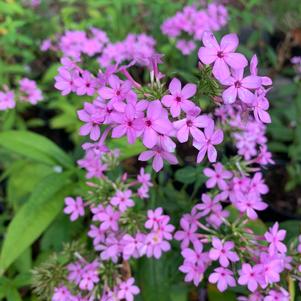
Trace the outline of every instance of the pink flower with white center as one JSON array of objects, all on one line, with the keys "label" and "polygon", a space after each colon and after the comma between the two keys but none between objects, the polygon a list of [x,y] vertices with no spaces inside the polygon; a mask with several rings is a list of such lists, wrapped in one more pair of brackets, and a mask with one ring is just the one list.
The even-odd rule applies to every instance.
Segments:
[{"label": "pink flower with white center", "polygon": [[219,80],[227,79],[230,75],[229,67],[235,69],[239,69],[243,68],[247,66],[248,62],[244,55],[234,52],[238,46],[239,42],[238,38],[236,34],[226,34],[221,40],[220,46],[214,36],[211,32],[204,32],[202,37],[202,41],[205,47],[202,47],[199,49],[198,56],[202,63],[206,64],[210,64],[214,63],[213,68],[213,75]]},{"label": "pink flower with white center", "polygon": [[176,78],[175,78],[170,82],[169,87],[169,89],[170,95],[166,95],[162,98],[162,102],[165,106],[170,108],[171,115],[174,117],[178,117],[180,115],[181,111],[182,110],[187,111],[195,107],[194,103],[188,99],[195,95],[197,88],[198,87],[194,84],[190,84],[192,83],[186,84],[182,89],[181,84],[181,82]]},{"label": "pink flower with white center", "polygon": [[119,208],[120,212],[124,212],[125,211],[129,208],[134,206],[135,204],[133,200],[131,199],[132,193],[132,191],[130,190],[122,191],[118,190],[114,196],[112,197],[110,201],[111,205],[115,206]]},{"label": "pink flower with white center", "polygon": [[210,259],[215,260],[219,260],[219,263],[224,267],[228,267],[230,263],[230,261],[235,262],[239,261],[239,258],[236,252],[232,251],[232,250],[235,246],[233,242],[231,241],[227,241],[223,242],[219,239],[213,236],[212,240],[212,244],[213,248],[209,251],[209,255]]},{"label": "pink flower with white center", "polygon": [[54,293],[51,300],[54,301],[71,301],[73,299],[73,295],[70,292],[65,286],[60,286],[62,287],[56,288],[54,289]]},{"label": "pink flower with white center", "polygon": [[202,203],[198,203],[194,208],[195,208],[199,211],[201,211],[200,214],[201,217],[205,216],[212,212],[214,212],[219,203],[220,200],[218,196],[216,196],[212,199],[208,194],[202,194],[201,199],[202,199]]},{"label": "pink flower with white center", "polygon": [[145,247],[144,240],[145,242],[145,235],[142,233],[137,233],[135,237],[135,238],[128,234],[125,234],[122,239],[123,251],[123,256],[125,260],[127,260],[132,257],[137,258],[138,258],[144,255],[146,250]]},{"label": "pink flower with white center", "polygon": [[74,80],[74,84],[76,88],[76,94],[79,95],[86,95],[91,96],[95,93],[97,84],[95,79],[89,71],[83,71],[80,76],[76,77]]},{"label": "pink flower with white center", "polygon": [[16,105],[16,103],[14,99],[14,93],[15,92],[9,91],[4,92],[0,91],[0,111],[5,111],[5,110],[14,108]]},{"label": "pink flower with white center", "polygon": [[79,75],[78,76],[78,71],[70,71],[64,67],[60,67],[58,70],[59,74],[55,77],[55,88],[61,91],[61,94],[64,96],[76,91],[75,80]]},{"label": "pink flower with white center", "polygon": [[94,102],[93,104],[85,102],[84,105],[84,109],[77,111],[78,118],[82,121],[86,123],[85,125],[81,126],[79,134],[83,136],[90,135],[90,138],[94,141],[98,140],[101,134],[99,126],[104,122],[105,117],[105,113],[94,105]]},{"label": "pink flower with white center", "polygon": [[243,77],[244,69],[236,69],[238,70],[233,70],[232,75],[222,81],[222,84],[229,87],[225,89],[222,95],[225,104],[230,104],[234,103],[238,98],[244,103],[249,104],[253,104],[255,99],[255,95],[249,90],[255,90],[261,86],[261,81],[260,77],[251,75],[249,76]]},{"label": "pink flower with white center", "polygon": [[136,139],[140,132],[143,128],[143,120],[140,118],[136,118],[136,113],[134,108],[131,104],[127,104],[125,108],[125,112],[121,114],[115,113],[117,114],[113,114],[112,118],[114,122],[118,124],[117,126],[113,128],[112,135],[113,138],[119,138],[123,136],[123,135],[127,135],[127,139],[129,144],[131,144],[135,143]]},{"label": "pink flower with white center", "polygon": [[169,134],[173,129],[171,122],[168,119],[167,111],[163,108],[159,100],[149,102],[146,113],[146,117],[144,119],[144,127],[142,137],[143,144],[148,148],[153,148],[158,142],[158,138],[159,134]]},{"label": "pink flower with white center", "polygon": [[152,165],[153,169],[157,172],[161,170],[163,167],[163,160],[165,160],[169,163],[171,164],[175,164],[179,163],[175,155],[166,151],[162,148],[158,146],[156,146],[151,150],[150,150],[142,152],[138,158],[141,161],[147,161],[151,159],[152,158],[154,158],[153,161]]},{"label": "pink flower with white center", "polygon": [[164,240],[161,234],[160,235],[160,231],[156,231],[158,232],[152,232],[147,235],[146,238],[145,245],[146,243],[146,255],[149,259],[149,257],[154,257],[157,259],[161,257],[162,253],[162,252],[166,252],[170,250],[171,248],[170,243]]},{"label": "pink flower with white center", "polygon": [[123,282],[122,281],[119,285],[117,297],[121,300],[125,299],[127,301],[133,301],[134,299],[134,295],[135,295],[139,294],[140,290],[137,286],[134,285],[135,281],[133,277],[132,277],[127,280]]},{"label": "pink flower with white center", "polygon": [[217,152],[214,146],[220,144],[223,140],[223,133],[221,129],[214,130],[214,123],[215,122],[211,121],[202,134],[199,139],[200,140],[194,140],[193,142],[193,146],[199,150],[199,152],[197,158],[197,163],[200,163],[204,158],[206,154],[207,153],[209,161],[211,162],[215,162],[217,157]]},{"label": "pink flower with white center", "polygon": [[198,234],[197,232],[198,228],[196,224],[190,224],[188,220],[184,217],[182,217],[180,221],[181,228],[182,230],[177,231],[174,236],[175,239],[179,241],[181,241],[181,248],[183,249],[188,247],[191,241],[191,243],[192,243],[198,240]]},{"label": "pink flower with white center", "polygon": [[187,112],[186,118],[176,121],[173,124],[175,128],[177,131],[177,139],[182,143],[187,142],[190,134],[192,135],[193,139],[198,140],[199,140],[202,135],[202,131],[198,128],[204,128],[208,125],[209,119],[206,115],[200,116],[200,114],[201,110],[197,107],[195,107]]},{"label": "pink flower with white center", "polygon": [[286,230],[279,230],[279,225],[277,222],[268,230],[270,231],[266,232],[264,236],[268,243],[269,242],[270,243],[269,248],[269,254],[272,255],[277,254],[277,252],[282,253],[280,254],[286,253],[287,249],[286,245],[282,242],[285,238],[286,234]]},{"label": "pink flower with white center", "polygon": [[109,102],[114,108],[116,110],[120,112],[123,112],[125,108],[125,104],[124,101],[126,98],[131,89],[132,84],[128,81],[122,81],[115,75],[111,75],[108,80],[110,87],[104,87],[99,90],[99,94],[102,98],[111,100]]},{"label": "pink flower with white center", "polygon": [[257,195],[253,193],[243,194],[237,191],[236,196],[236,201],[234,202],[234,206],[241,212],[246,214],[249,218],[253,220],[257,218],[257,214],[255,210],[261,211],[266,209],[267,208],[267,204],[262,201]]},{"label": "pink flower with white center", "polygon": [[70,216],[70,220],[73,221],[77,220],[80,216],[84,216],[85,212],[84,211],[84,205],[83,201],[81,197],[76,197],[75,199],[71,197],[66,197],[65,200],[65,204],[66,206],[64,210],[64,213],[68,214],[72,214]]},{"label": "pink flower with white center", "polygon": [[208,188],[212,188],[216,186],[217,186],[221,189],[222,189],[226,188],[227,184],[225,180],[229,180],[232,176],[232,173],[229,171],[225,170],[222,164],[221,163],[217,163],[215,164],[214,165],[214,170],[209,168],[205,168],[203,172],[209,178],[206,183],[206,187]]},{"label": "pink flower with white center", "polygon": [[158,230],[160,222],[164,219],[163,210],[161,207],[159,207],[154,210],[151,210],[151,209],[147,211],[147,220],[145,223],[145,228],[149,229]]},{"label": "pink flower with white center", "polygon": [[118,222],[120,217],[120,213],[116,211],[110,205],[104,208],[106,209],[102,212],[99,212],[98,215],[98,219],[101,223],[100,229],[104,231],[110,229],[111,229],[114,231],[118,231],[119,225],[118,227]]},{"label": "pink flower with white center", "polygon": [[220,292],[224,292],[228,287],[228,286],[233,287],[236,285],[235,279],[234,279],[232,271],[223,267],[219,267],[215,269],[213,273],[211,273],[208,280],[209,280],[209,282],[214,284],[217,283],[217,287]]},{"label": "pink flower with white center", "polygon": [[239,270],[239,274],[240,276],[238,280],[238,283],[241,285],[247,285],[248,289],[252,292],[254,292],[257,290],[258,284],[262,282],[262,281],[258,280],[262,278],[262,275],[260,267],[255,265],[254,267],[247,263],[243,263],[242,266],[241,270]]}]

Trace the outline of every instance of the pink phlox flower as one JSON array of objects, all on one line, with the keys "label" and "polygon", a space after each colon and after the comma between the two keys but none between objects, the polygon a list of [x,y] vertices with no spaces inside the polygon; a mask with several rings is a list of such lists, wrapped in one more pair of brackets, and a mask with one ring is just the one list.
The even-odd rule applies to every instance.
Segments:
[{"label": "pink phlox flower", "polygon": [[179,163],[175,155],[166,151],[161,147],[157,146],[156,146],[151,150],[145,151],[140,154],[138,158],[141,161],[147,161],[152,158],[154,158],[153,161],[152,165],[153,169],[157,172],[161,170],[163,167],[163,160],[165,160],[170,164],[175,164]]},{"label": "pink phlox flower", "polygon": [[92,238],[93,239],[93,243],[94,247],[96,247],[101,243],[105,241],[105,231],[101,230],[100,226],[96,226],[92,224],[90,226],[90,230],[88,232],[88,236]]},{"label": "pink phlox flower", "polygon": [[146,250],[144,242],[145,242],[145,235],[142,233],[137,233],[135,237],[132,236],[128,234],[125,234],[122,239],[123,251],[123,256],[125,260],[127,260],[132,257],[137,258],[138,258],[144,255]]},{"label": "pink phlox flower", "polygon": [[110,229],[114,230],[112,231],[117,231],[119,227],[118,224],[118,223],[120,216],[120,212],[116,211],[111,207],[113,206],[107,205],[109,206],[105,207],[104,211],[98,213],[97,215],[98,219],[101,223],[100,229],[104,231]]},{"label": "pink phlox flower", "polygon": [[[257,66],[258,64],[258,59],[256,54],[254,54],[251,59],[250,64],[250,71],[251,75],[257,76],[258,74]],[[261,84],[264,86],[268,86],[272,85],[272,79],[266,76],[261,76]]]},{"label": "pink phlox flower", "polygon": [[65,200],[65,204],[66,206],[63,213],[70,214],[70,220],[73,221],[77,220],[80,216],[84,216],[85,212],[84,209],[84,205],[83,201],[81,197],[76,197],[75,199],[71,197],[66,197]]},{"label": "pink phlox flower", "polygon": [[81,280],[79,284],[79,288],[83,290],[86,290],[91,291],[98,282],[99,282],[98,271],[99,263],[98,265],[97,261],[93,261],[95,262],[90,263],[85,266],[84,266],[81,277]]},{"label": "pink phlox flower", "polygon": [[249,76],[243,77],[244,69],[238,69],[232,71],[232,75],[222,81],[222,84],[229,87],[225,89],[222,95],[223,101],[224,99],[225,104],[230,104],[234,103],[238,98],[244,103],[249,104],[253,104],[255,99],[255,95],[249,90],[255,90],[261,86],[261,81],[260,77],[251,75]]},{"label": "pink phlox flower", "polygon": [[257,214],[255,210],[261,211],[266,209],[267,208],[267,204],[263,202],[259,196],[254,193],[241,194],[243,193],[237,191],[236,196],[236,200],[233,204],[240,212],[245,213],[249,218],[253,220],[257,218]]},{"label": "pink phlox flower", "polygon": [[165,106],[170,108],[171,115],[174,117],[178,117],[180,115],[181,111],[182,110],[187,111],[195,106],[193,102],[188,99],[192,97],[196,94],[197,86],[194,84],[190,84],[192,83],[186,84],[182,89],[181,84],[181,82],[176,78],[175,78],[170,82],[169,87],[169,89],[170,95],[166,95],[162,98],[162,102]]},{"label": "pink phlox flower", "polygon": [[220,201],[220,200],[218,196],[216,196],[213,198],[212,198],[207,194],[202,194],[201,198],[202,202],[203,203],[198,203],[195,207],[199,212],[200,210],[200,216],[202,217],[208,215],[208,214],[217,210],[217,208],[216,208]]},{"label": "pink phlox flower", "polygon": [[113,128],[112,135],[113,138],[119,138],[123,136],[123,135],[127,135],[127,139],[129,144],[131,144],[135,143],[137,137],[140,133],[140,132],[143,128],[143,122],[142,118],[136,118],[136,114],[135,109],[132,104],[127,104],[124,113],[119,113],[113,114],[112,118],[114,122],[118,124],[117,126]]},{"label": "pink phlox flower", "polygon": [[253,109],[254,117],[257,122],[270,123],[271,123],[271,119],[270,115],[267,111],[269,108],[269,103],[267,99],[264,95],[258,95],[256,91],[255,94],[255,98],[252,105]]},{"label": "pink phlox flower", "polygon": [[232,33],[224,36],[221,40],[220,46],[214,36],[211,32],[207,31],[203,33],[202,41],[205,47],[202,47],[199,49],[198,56],[202,63],[206,64],[210,64],[214,63],[213,68],[213,75],[219,80],[227,79],[230,75],[229,67],[236,69],[241,69],[247,66],[248,62],[244,55],[234,52],[238,46],[239,42],[237,35]]},{"label": "pink phlox flower", "polygon": [[292,299],[290,299],[290,295],[284,288],[280,288],[280,290],[278,291],[274,289],[270,290],[267,296],[265,297],[264,297],[263,301],[288,301]]},{"label": "pink phlox flower", "polygon": [[232,177],[232,173],[229,171],[225,170],[223,165],[222,164],[218,162],[219,163],[214,164],[214,170],[209,168],[205,168],[203,172],[204,172],[205,176],[209,177],[209,178],[206,182],[206,187],[208,188],[212,188],[216,186],[218,186],[220,190],[221,189],[225,188],[227,185],[226,181],[224,180],[228,180]]},{"label": "pink phlox flower", "polygon": [[194,241],[198,240],[198,234],[197,232],[198,228],[196,224],[190,224],[188,220],[184,217],[182,217],[180,221],[181,230],[179,230],[175,233],[174,237],[176,240],[181,241],[181,248],[183,249],[188,247],[191,241],[192,244]]},{"label": "pink phlox flower", "polygon": [[100,258],[105,261],[106,261],[110,260],[117,264],[120,255],[122,251],[122,243],[119,237],[114,233],[110,233],[106,238],[104,242],[105,243],[100,244],[95,247],[95,250],[100,251]]},{"label": "pink phlox flower", "polygon": [[115,75],[111,75],[108,80],[110,87],[106,87],[100,88],[98,92],[99,94],[102,98],[110,100],[109,102],[114,108],[115,109],[120,112],[124,112],[125,106],[124,100],[126,99],[127,95],[131,89],[132,85],[129,81],[122,81]]},{"label": "pink phlox flower", "polygon": [[217,152],[214,146],[220,144],[223,140],[223,134],[222,130],[219,129],[215,130],[214,127],[214,123],[215,122],[211,121],[204,131],[204,134],[202,133],[199,138],[199,140],[194,140],[193,142],[193,146],[199,150],[199,152],[197,158],[197,163],[200,163],[203,159],[207,153],[209,161],[211,162],[215,162],[217,157]]},{"label": "pink phlox flower", "polygon": [[188,141],[189,135],[190,134],[192,135],[193,139],[198,140],[201,138],[202,134],[201,130],[198,128],[204,128],[208,125],[209,121],[209,118],[205,115],[200,115],[201,110],[197,107],[194,107],[194,108],[188,111],[187,112],[186,118],[176,121],[173,124],[175,128],[177,131],[177,138],[181,143],[186,142]]},{"label": "pink phlox flower", "polygon": [[146,115],[144,119],[144,127],[142,137],[143,144],[148,148],[153,148],[158,142],[158,134],[169,134],[173,129],[171,122],[169,121],[167,112],[162,106],[159,100],[157,100],[149,103],[147,108]]},{"label": "pink phlox flower", "polygon": [[96,107],[94,103],[89,103],[85,102],[84,104],[84,108],[81,110],[77,111],[78,118],[85,123],[80,129],[80,135],[84,136],[89,135],[90,135],[91,140],[95,141],[98,140],[101,134],[99,125],[100,126],[104,122],[105,118],[105,112]]},{"label": "pink phlox flower", "polygon": [[159,226],[160,226],[160,222],[164,219],[163,210],[161,207],[159,207],[154,210],[151,210],[151,209],[147,211],[147,220],[145,223],[145,228],[148,229],[158,230]]},{"label": "pink phlox flower", "polygon": [[287,249],[287,248],[283,242],[282,242],[285,238],[286,234],[286,230],[279,230],[279,224],[276,222],[265,234],[264,236],[267,241],[267,242],[271,243],[269,245],[269,254],[272,255],[276,254],[277,252],[282,253],[286,253]]},{"label": "pink phlox flower", "polygon": [[141,168],[140,171],[139,175],[137,177],[138,182],[141,184],[143,185],[141,186],[147,187],[151,187],[154,185],[151,182],[151,176],[150,174],[145,172],[144,168]]},{"label": "pink phlox flower", "polygon": [[122,191],[118,190],[114,196],[112,197],[110,201],[111,205],[115,206],[119,208],[120,212],[124,212],[125,211],[129,208],[134,206],[135,204],[133,200],[131,199],[132,193],[132,191],[130,190]]},{"label": "pink phlox flower", "polygon": [[240,276],[238,280],[238,283],[241,285],[247,285],[248,289],[252,292],[254,292],[257,290],[259,281],[261,284],[262,280],[261,282],[262,275],[260,267],[255,265],[254,267],[247,263],[243,263],[242,266],[241,270],[239,270],[239,274]]},{"label": "pink phlox flower", "polygon": [[14,99],[14,92],[10,91],[4,91],[6,92],[0,91],[0,111],[5,111],[5,110],[14,108],[16,105],[16,103]]},{"label": "pink phlox flower", "polygon": [[262,176],[262,173],[258,172],[256,172],[251,180],[249,184],[249,190],[250,192],[254,192],[258,194],[258,195],[263,194],[267,194],[269,190],[267,185],[264,182],[264,180]]},{"label": "pink phlox flower", "polygon": [[54,289],[54,293],[51,300],[54,301],[73,301],[74,296],[71,293],[65,286],[61,286],[59,287]]},{"label": "pink phlox flower", "polygon": [[212,244],[213,248],[212,247],[209,253],[209,255],[210,259],[215,260],[219,260],[219,263],[224,267],[228,267],[231,260],[231,262],[235,262],[239,261],[239,258],[236,252],[231,250],[235,247],[235,246],[233,242],[231,241],[227,241],[223,242],[219,239],[213,236],[212,240]]},{"label": "pink phlox flower", "polygon": [[134,299],[134,295],[135,295],[139,294],[140,290],[135,284],[134,286],[135,281],[133,277],[132,277],[124,281],[119,284],[118,292],[117,297],[118,295],[119,300],[133,301]]},{"label": "pink phlox flower", "polygon": [[55,78],[55,88],[61,91],[61,94],[64,96],[76,91],[75,79],[79,76],[79,72],[76,70],[71,70],[71,71],[64,67],[60,67],[58,70],[58,74]]},{"label": "pink phlox flower", "polygon": [[86,71],[81,72],[74,80],[74,84],[76,88],[76,91],[75,91],[77,95],[86,95],[91,96],[95,93],[97,86],[97,82],[90,72],[85,70]]},{"label": "pink phlox flower", "polygon": [[145,242],[146,248],[146,255],[148,258],[151,257],[155,257],[156,259],[160,258],[163,252],[168,252],[171,248],[170,244],[168,241],[164,240],[162,235],[160,231],[156,231],[152,230],[154,231],[147,234]]},{"label": "pink phlox flower", "polygon": [[236,282],[233,276],[233,272],[230,270],[226,268],[222,267],[219,267],[215,269],[213,273],[210,274],[209,279],[208,277],[209,282],[214,284],[217,283],[217,287],[220,292],[224,292],[228,287],[228,286],[233,287],[236,285]]},{"label": "pink phlox flower", "polygon": [[73,282],[78,285],[80,282],[82,277],[83,271],[82,264],[79,262],[74,262],[76,263],[72,263],[68,264],[67,268],[68,272],[69,272],[67,277],[69,282]]}]

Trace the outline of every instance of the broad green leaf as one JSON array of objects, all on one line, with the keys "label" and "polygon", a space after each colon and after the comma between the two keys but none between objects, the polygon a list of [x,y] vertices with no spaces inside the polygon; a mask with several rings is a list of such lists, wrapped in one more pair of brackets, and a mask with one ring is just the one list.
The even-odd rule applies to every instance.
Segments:
[{"label": "broad green leaf", "polygon": [[141,290],[141,296],[143,301],[170,301],[170,291],[168,275],[167,275],[164,263],[165,256],[163,256],[158,260],[151,258],[144,258],[140,259],[138,264],[137,275],[139,286]]},{"label": "broad green leaf", "polygon": [[54,143],[50,140],[45,137],[35,133],[27,131],[15,131],[7,131],[0,133],[0,145],[8,150],[31,159],[37,161],[52,165],[60,165],[65,167],[69,167],[73,165],[72,161],[66,153],[62,150]]},{"label": "broad green leaf", "polygon": [[195,182],[196,181],[197,173],[197,169],[191,166],[187,166],[176,171],[175,175],[175,179],[180,182],[186,184],[190,184]]},{"label": "broad green leaf", "polygon": [[209,284],[208,287],[208,300],[211,301],[217,301],[221,300],[226,301],[236,301],[237,299],[235,293],[228,290],[228,291],[222,293],[217,290],[216,286]]},{"label": "broad green leaf", "polygon": [[53,174],[41,180],[37,185],[35,189],[32,193],[29,199],[21,208],[17,213],[9,225],[4,241],[1,252],[0,261],[0,274],[4,272],[24,251],[27,248],[36,240],[55,218],[62,209],[65,195],[63,188],[64,189],[68,182],[69,174]]},{"label": "broad green leaf", "polygon": [[134,144],[129,144],[127,140],[127,138],[123,137],[124,138],[114,139],[110,140],[108,143],[108,147],[111,149],[116,149],[114,148],[120,149],[121,153],[120,152],[120,157],[122,160],[130,157],[135,156],[139,154],[146,149],[140,141],[138,141]]}]

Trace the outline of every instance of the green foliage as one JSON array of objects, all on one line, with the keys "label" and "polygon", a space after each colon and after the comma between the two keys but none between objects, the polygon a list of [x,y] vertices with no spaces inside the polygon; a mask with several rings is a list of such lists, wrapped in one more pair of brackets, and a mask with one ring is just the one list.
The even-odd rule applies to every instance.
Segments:
[{"label": "green foliage", "polygon": [[53,174],[41,180],[36,187],[28,200],[17,213],[9,225],[5,239],[2,247],[0,263],[0,273],[2,274],[9,266],[23,251],[35,241],[53,220],[62,209],[63,205],[63,198],[67,191],[66,189],[68,184],[69,174],[64,173],[62,174]]},{"label": "green foliage", "polygon": [[18,154],[27,158],[47,164],[55,166],[56,165],[66,167],[71,167],[73,164],[69,156],[52,142],[46,138],[40,135],[34,133],[23,131],[8,131],[0,133],[0,145],[6,149],[10,151]]}]

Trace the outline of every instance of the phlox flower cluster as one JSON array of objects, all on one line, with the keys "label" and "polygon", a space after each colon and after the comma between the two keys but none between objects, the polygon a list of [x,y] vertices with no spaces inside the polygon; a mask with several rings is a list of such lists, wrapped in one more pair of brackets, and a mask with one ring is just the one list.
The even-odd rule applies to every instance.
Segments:
[{"label": "phlox flower cluster", "polygon": [[221,101],[225,104],[236,104],[240,106],[242,111],[252,111],[257,122],[270,123],[271,119],[269,114],[267,111],[269,107],[269,103],[266,94],[270,90],[265,87],[272,85],[272,81],[269,77],[263,76],[258,76],[257,71],[258,60],[256,54],[251,58],[249,69],[250,75],[246,76],[244,75],[248,62],[244,55],[235,52],[239,44],[238,38],[236,34],[228,34],[223,37],[219,44],[211,32],[204,32],[202,39],[204,46],[200,48],[198,54],[200,61],[204,64],[213,66],[212,71],[213,75],[224,88]]},{"label": "phlox flower cluster", "polygon": [[179,11],[173,16],[165,20],[161,27],[162,33],[170,38],[176,40],[176,47],[180,50],[183,55],[188,55],[196,49],[198,41],[201,40],[204,31],[218,31],[226,25],[228,21],[228,14],[227,9],[223,4],[211,3],[207,7],[199,8],[197,4],[186,6],[180,11]]},{"label": "phlox flower cluster", "polygon": [[62,52],[63,57],[69,57],[76,61],[80,60],[83,56],[96,57],[98,62],[101,67],[107,67],[115,64],[119,64],[123,62],[136,61],[137,64],[144,66],[148,66],[149,60],[155,53],[155,49],[154,49],[156,42],[152,37],[145,34],[129,34],[124,40],[116,42],[111,42],[105,32],[99,29],[92,27],[88,32],[76,30],[67,31],[60,37],[58,44],[50,40],[52,39],[47,39],[42,42],[40,46],[41,51],[46,51],[50,50]]},{"label": "phlox flower cluster", "polygon": [[[251,292],[248,297],[241,296],[238,300],[289,300],[289,294],[283,281],[288,273],[296,279],[300,279],[300,251],[295,244],[289,251],[284,242],[286,231],[278,228],[280,224],[276,223],[262,235],[255,234],[249,225],[249,221],[257,218],[257,211],[264,210],[267,206],[260,197],[268,192],[268,187],[264,184],[261,173],[257,172],[251,177],[243,176],[237,176],[238,171],[229,171],[220,163],[216,163],[213,168],[205,168],[204,173],[208,178],[206,185],[210,192],[202,195],[201,202],[195,205],[189,214],[184,214],[180,221],[181,229],[175,233],[175,239],[181,242],[181,251],[184,261],[179,268],[185,275],[185,282],[192,282],[197,286],[209,272],[208,281],[216,285],[219,291],[223,292],[230,288],[237,286],[244,286]],[[225,206],[225,202],[231,203],[240,213],[235,220],[230,220],[230,213]]]},{"label": "phlox flower cluster", "polygon": [[[90,263],[80,255],[76,254],[76,261],[70,263],[66,266],[67,278],[55,288],[52,301],[76,300],[80,301],[87,300],[100,300],[104,301],[113,300],[123,300],[132,301],[134,297],[140,290],[134,283],[135,281],[133,277],[124,278],[124,274],[120,262],[126,263],[132,258],[149,257],[160,258],[163,253],[171,250],[170,241],[173,237],[174,226],[170,224],[170,217],[165,215],[162,208],[147,211],[147,217],[140,213],[135,212],[136,203],[148,198],[148,190],[153,186],[150,175],[142,168],[135,179],[130,179],[126,173],[113,182],[104,173],[99,183],[99,176],[95,176],[98,180],[86,183],[90,189],[84,201],[82,197],[66,197],[64,212],[70,216],[70,220],[74,221],[84,216],[89,212],[92,218],[88,235],[93,241],[95,259]],[[103,150],[95,149],[94,145],[87,151],[101,154]],[[102,289],[101,295],[95,291],[101,287]],[[108,162],[108,167],[112,166]],[[112,273],[112,263],[114,268]]]},{"label": "phlox flower cluster", "polygon": [[4,111],[15,108],[16,104],[16,102],[15,98],[17,97],[17,99],[21,102],[26,102],[35,105],[39,102],[43,100],[43,97],[42,92],[37,86],[36,82],[27,78],[22,78],[18,83],[19,86],[17,91],[14,91],[16,92],[10,90],[6,87],[4,87],[4,91],[0,91],[0,111]]}]

